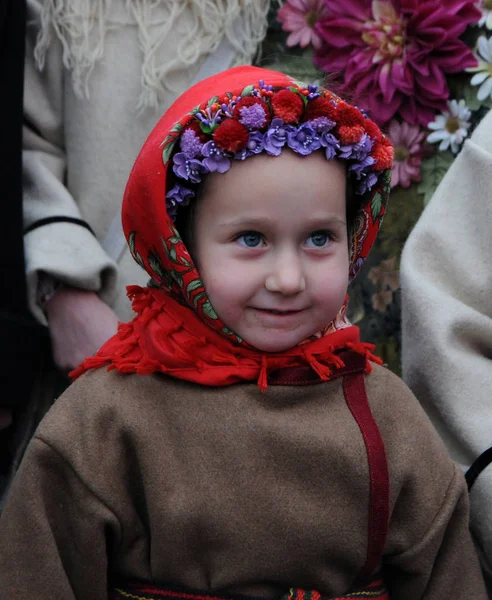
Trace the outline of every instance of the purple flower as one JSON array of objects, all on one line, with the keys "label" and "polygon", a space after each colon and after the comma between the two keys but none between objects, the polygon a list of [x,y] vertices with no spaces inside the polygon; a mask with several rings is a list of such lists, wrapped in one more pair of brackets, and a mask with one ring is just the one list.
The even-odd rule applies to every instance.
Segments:
[{"label": "purple flower", "polygon": [[353,164],[349,166],[348,170],[350,173],[354,173],[356,178],[359,182],[355,190],[357,194],[361,195],[374,186],[377,181],[378,177],[372,170],[372,166],[376,163],[376,160],[370,156],[366,156],[362,161]]},{"label": "purple flower", "polygon": [[341,146],[339,154],[339,158],[347,159],[351,159],[355,160],[362,161],[367,157],[372,149],[373,145],[372,141],[366,133],[364,133],[360,141],[356,143],[347,145]]},{"label": "purple flower", "polygon": [[360,162],[357,162],[349,166],[349,172],[355,173],[357,180],[360,180],[366,176],[369,167],[376,163],[376,160],[370,156],[368,156]]},{"label": "purple flower", "polygon": [[170,217],[174,220],[176,216],[177,210],[179,205],[183,206],[187,206],[191,200],[195,195],[193,191],[187,188],[181,186],[177,183],[166,195],[166,205],[167,211]]},{"label": "purple flower", "polygon": [[223,119],[223,112],[221,107],[217,108],[208,107],[200,112],[196,113],[196,118],[201,121],[203,125],[210,128],[214,130],[217,126]]},{"label": "purple flower", "polygon": [[271,124],[264,137],[264,147],[268,155],[280,156],[281,150],[287,141],[288,127],[284,125],[283,119],[276,118],[272,120]]},{"label": "purple flower", "polygon": [[365,132],[360,141],[354,145],[352,158],[361,161],[367,157],[371,151],[373,147],[373,142],[369,136]]},{"label": "purple flower", "polygon": [[199,183],[201,180],[201,175],[210,171],[200,160],[186,158],[188,157],[182,152],[176,154],[173,159],[173,171],[179,178],[188,180],[194,183]]},{"label": "purple flower", "polygon": [[221,109],[224,116],[230,118],[234,117],[233,116],[232,112],[236,104],[241,100],[241,96],[237,96],[235,100],[231,99],[230,100],[228,104],[224,103],[221,105]]},{"label": "purple flower", "polygon": [[308,120],[308,124],[319,134],[327,133],[328,132],[335,127],[335,123],[327,117],[318,117],[314,119],[309,121]]},{"label": "purple flower", "polygon": [[259,104],[252,104],[254,105],[244,107],[239,109],[240,117],[239,122],[249,129],[261,129],[265,124],[267,120],[267,116],[263,107]]},{"label": "purple flower", "polygon": [[224,152],[218,148],[213,141],[210,141],[205,143],[202,149],[202,154],[206,157],[203,161],[203,163],[210,173],[216,171],[220,173],[223,173],[229,170],[231,163],[230,159],[226,156]]},{"label": "purple flower", "polygon": [[288,132],[288,146],[295,151],[295,152],[304,156],[308,155],[317,150],[321,147],[321,140],[309,124],[304,124],[297,128],[295,127],[290,128]]},{"label": "purple flower", "polygon": [[373,171],[368,171],[370,172],[365,172],[361,173],[362,176],[355,191],[359,195],[363,195],[369,190],[377,183],[378,177]]},{"label": "purple flower", "polygon": [[257,154],[261,153],[264,149],[264,135],[261,133],[256,131],[249,133],[248,142],[246,148],[237,152],[234,157],[235,159],[239,160],[243,160],[248,157]]},{"label": "purple flower", "polygon": [[325,148],[325,154],[327,159],[331,160],[336,157],[337,153],[340,149],[340,145],[339,141],[333,134],[329,133],[323,133],[320,137],[320,141],[321,145]]},{"label": "purple flower", "polygon": [[203,144],[199,138],[196,134],[192,129],[185,129],[181,136],[180,143],[180,147],[183,152],[188,159],[194,158],[202,151]]}]

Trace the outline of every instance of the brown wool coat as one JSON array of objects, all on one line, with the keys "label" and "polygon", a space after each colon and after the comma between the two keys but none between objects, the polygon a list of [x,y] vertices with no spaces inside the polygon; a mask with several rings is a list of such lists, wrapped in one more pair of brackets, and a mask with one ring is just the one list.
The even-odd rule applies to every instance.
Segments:
[{"label": "brown wool coat", "polygon": [[[243,593],[269,598],[283,593],[290,586],[315,589],[332,597],[350,589],[366,558],[369,481],[366,451],[358,428],[347,407],[340,378],[328,383],[298,387],[272,386],[262,394],[254,383],[213,389],[159,375],[123,375],[101,369],[85,374],[58,400],[37,431],[18,474],[0,522],[0,598],[7,600],[34,598],[38,600],[105,600],[110,579],[138,579],[205,591]],[[411,392],[390,371],[377,366],[366,379],[367,395],[386,447],[391,485],[389,534],[383,561],[384,575],[393,600],[487,598],[468,527],[468,502],[463,477],[447,456],[446,451]]]}]

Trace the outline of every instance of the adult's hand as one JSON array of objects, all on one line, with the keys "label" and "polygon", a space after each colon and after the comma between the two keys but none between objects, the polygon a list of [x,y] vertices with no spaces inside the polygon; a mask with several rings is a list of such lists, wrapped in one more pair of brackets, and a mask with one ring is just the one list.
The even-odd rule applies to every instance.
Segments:
[{"label": "adult's hand", "polygon": [[55,364],[66,373],[75,368],[87,357],[92,355],[117,331],[118,319],[113,310],[108,306],[93,292],[72,288],[61,288],[47,304],[46,310]]}]

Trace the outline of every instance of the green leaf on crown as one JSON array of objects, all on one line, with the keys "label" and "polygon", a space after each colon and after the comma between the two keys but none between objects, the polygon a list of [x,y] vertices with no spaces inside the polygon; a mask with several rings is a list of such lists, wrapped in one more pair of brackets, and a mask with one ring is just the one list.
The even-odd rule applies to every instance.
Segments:
[{"label": "green leaf on crown", "polygon": [[306,105],[308,101],[307,97],[300,93],[298,89],[292,86],[288,88],[288,89],[300,97],[303,101],[304,105]]},{"label": "green leaf on crown", "polygon": [[214,104],[219,102],[219,97],[217,96],[215,96],[209,100],[207,104],[207,107],[211,107]]},{"label": "green leaf on crown", "polygon": [[181,133],[183,129],[183,125],[179,122],[174,125],[174,126],[170,131],[170,133],[176,133],[180,134]]},{"label": "green leaf on crown", "polygon": [[200,129],[206,134],[210,134],[214,131],[213,130],[209,125],[206,125],[202,122],[200,122]]},{"label": "green leaf on crown", "polygon": [[198,105],[192,109],[189,113],[186,114],[189,116],[193,116],[197,114],[200,110],[200,105]]},{"label": "green leaf on crown", "polygon": [[249,96],[251,95],[253,90],[254,90],[254,85],[247,85],[242,91],[240,95],[242,97]]},{"label": "green leaf on crown", "polygon": [[163,152],[163,163],[166,165],[169,161],[176,143],[177,139],[175,138],[174,140],[170,142],[164,147]]}]

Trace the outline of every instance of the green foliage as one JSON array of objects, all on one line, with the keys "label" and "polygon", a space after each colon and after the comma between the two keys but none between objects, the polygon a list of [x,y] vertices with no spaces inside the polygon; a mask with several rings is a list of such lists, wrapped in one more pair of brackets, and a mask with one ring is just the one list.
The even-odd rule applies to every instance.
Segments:
[{"label": "green foliage", "polygon": [[213,130],[210,126],[205,124],[202,122],[201,121],[199,126],[201,130],[202,131],[206,134],[210,134],[214,131]]},{"label": "green foliage", "polygon": [[176,144],[177,138],[172,139],[174,140],[168,142],[164,147],[162,156],[164,165],[166,165],[169,161],[173,151],[175,144]]},{"label": "green foliage", "polygon": [[421,182],[418,187],[418,193],[423,195],[423,199],[424,205],[427,205],[436,189],[451,165],[455,158],[450,150],[442,152],[437,152],[428,159],[422,162],[421,169]]},{"label": "green foliage", "polygon": [[384,219],[383,225],[379,233],[376,244],[382,252],[381,261],[395,255],[399,257],[404,244],[411,230],[417,221],[422,211],[422,200],[418,190],[418,184],[412,184],[409,188],[395,187],[391,192],[387,209]]},{"label": "green foliage", "polygon": [[188,116],[193,116],[197,114],[200,110],[200,105],[198,105],[192,109],[188,114]]},{"label": "green foliage", "polygon": [[307,84],[303,82],[314,83],[323,79],[326,75],[317,69],[313,63],[313,50],[309,47],[300,54],[287,54],[284,52],[274,52],[265,58],[265,62],[262,66],[283,72],[292,77],[295,83],[303,87]]},{"label": "green foliage", "polygon": [[240,95],[241,97],[250,96],[254,88],[254,85],[247,85],[242,91]]}]

